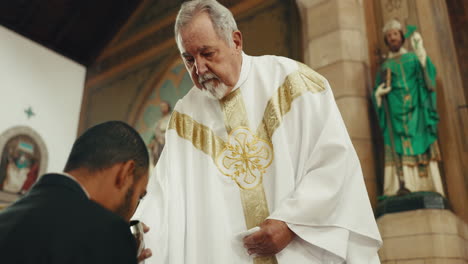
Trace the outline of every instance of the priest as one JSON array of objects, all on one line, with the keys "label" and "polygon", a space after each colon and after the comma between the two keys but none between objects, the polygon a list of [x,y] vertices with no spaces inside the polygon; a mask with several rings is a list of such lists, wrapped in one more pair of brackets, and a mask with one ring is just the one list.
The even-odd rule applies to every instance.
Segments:
[{"label": "priest", "polygon": [[283,57],[271,56],[251,57],[242,52],[242,36],[230,11],[214,0],[196,0],[183,3],[175,23],[176,42],[194,85],[187,95],[176,104],[166,134],[166,144],[148,187],[148,196],[141,204],[135,216],[158,231],[145,238],[146,244],[156,256],[147,263],[236,263],[380,263],[377,252],[382,243],[374,218],[366,190],[358,158],[349,137],[327,80],[303,64]]}]

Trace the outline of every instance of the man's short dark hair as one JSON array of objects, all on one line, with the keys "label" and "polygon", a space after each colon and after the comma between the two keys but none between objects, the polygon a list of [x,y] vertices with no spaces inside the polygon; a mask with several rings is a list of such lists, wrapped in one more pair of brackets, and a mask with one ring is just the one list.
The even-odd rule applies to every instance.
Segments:
[{"label": "man's short dark hair", "polygon": [[[399,30],[402,41],[401,43],[402,47],[405,42],[405,38],[404,34],[402,30]],[[389,44],[385,33],[384,36],[384,42],[388,48]]]},{"label": "man's short dark hair", "polygon": [[99,124],[90,128],[81,135],[74,143],[64,170],[66,172],[81,168],[87,169],[92,172],[109,168],[116,164],[132,160],[136,163],[135,174],[136,180],[148,170],[149,164],[149,155],[145,144],[138,132],[126,123],[119,121],[111,121]]}]

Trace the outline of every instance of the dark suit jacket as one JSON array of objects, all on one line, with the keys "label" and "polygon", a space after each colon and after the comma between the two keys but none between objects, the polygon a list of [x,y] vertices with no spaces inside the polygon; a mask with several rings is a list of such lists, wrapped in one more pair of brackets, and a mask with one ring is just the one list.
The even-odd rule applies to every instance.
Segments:
[{"label": "dark suit jacket", "polygon": [[15,263],[22,264],[58,264],[79,263],[88,264],[93,263],[108,264],[136,264],[136,243],[130,231],[128,223],[121,218],[88,198],[79,185],[71,179],[59,174],[48,174],[43,176],[27,195],[0,213],[0,263],[11,264]]}]

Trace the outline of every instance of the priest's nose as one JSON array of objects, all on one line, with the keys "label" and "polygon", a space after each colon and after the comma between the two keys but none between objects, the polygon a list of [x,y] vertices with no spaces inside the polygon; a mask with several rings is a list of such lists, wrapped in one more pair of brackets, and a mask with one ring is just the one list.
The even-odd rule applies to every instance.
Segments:
[{"label": "priest's nose", "polygon": [[208,69],[204,60],[196,60],[195,64],[196,70],[196,72],[198,76],[205,74],[208,70]]}]

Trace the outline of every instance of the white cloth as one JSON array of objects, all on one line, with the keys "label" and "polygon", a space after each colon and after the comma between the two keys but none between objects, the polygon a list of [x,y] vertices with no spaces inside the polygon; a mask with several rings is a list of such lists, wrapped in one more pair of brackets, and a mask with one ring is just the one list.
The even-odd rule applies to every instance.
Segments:
[{"label": "white cloth", "polygon": [[[444,196],[445,195],[437,161],[431,160],[428,165],[427,170],[427,176],[423,177],[419,176],[419,171],[417,166],[413,166],[403,165],[402,167],[403,171],[403,175],[405,183],[405,187],[412,192],[421,191],[432,191],[437,192]],[[385,166],[384,173],[384,194],[390,196],[396,195],[399,189],[399,182],[395,166]]]},{"label": "white cloth", "polygon": [[378,86],[376,92],[375,90],[375,95],[376,103],[378,107],[381,107],[382,101],[382,97],[390,92],[391,92],[392,89],[391,86],[386,87],[386,85],[387,84],[383,83]]},{"label": "white cloth", "polygon": [[403,47],[402,47],[396,52],[389,51],[391,52],[389,52],[387,57],[390,59],[393,58],[400,56],[404,54],[408,53],[407,49],[406,49]]},{"label": "white cloth", "polygon": [[3,186],[3,190],[9,192],[16,193],[20,192],[22,187],[24,183],[27,178],[27,174],[29,173],[30,169],[29,167],[22,168],[18,168],[14,162],[9,162],[7,166],[7,173]]},{"label": "white cloth", "polygon": [[[376,252],[382,243],[368,198],[359,162],[335,102],[331,89],[325,79],[317,74],[325,83],[325,90],[317,93],[307,92],[294,100],[290,109],[272,136],[274,159],[262,179],[271,219],[283,220],[298,236],[276,256],[279,263],[344,263],[351,264],[380,263]],[[148,185],[148,194],[137,210],[135,217],[151,227],[152,231],[145,235],[146,244],[153,252],[153,257],[147,260],[147,264],[160,263],[180,264],[185,263],[220,263],[227,264],[254,263],[246,254],[240,254],[233,240],[239,232],[247,231],[238,184],[220,172],[210,156],[195,148],[191,141],[181,138],[173,128],[166,131],[166,145]],[[251,130],[255,131],[261,122],[268,101],[289,75],[299,69],[298,63],[286,58],[273,56],[251,57],[244,54],[240,79],[237,85],[241,91]],[[226,141],[228,137],[219,101],[206,97],[195,87],[179,102],[173,110],[189,116],[195,121],[208,127],[216,135]]]},{"label": "white cloth", "polygon": [[418,32],[414,32],[411,37],[410,40],[411,45],[421,64],[424,69],[426,65],[426,63],[427,53],[425,49],[423,44],[423,40],[421,34]]}]

